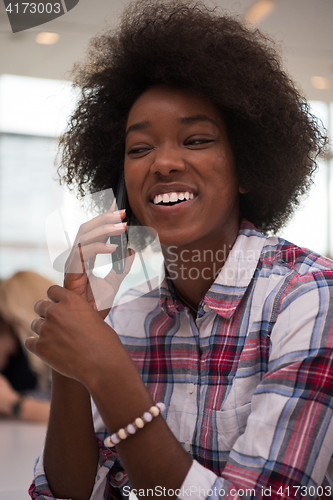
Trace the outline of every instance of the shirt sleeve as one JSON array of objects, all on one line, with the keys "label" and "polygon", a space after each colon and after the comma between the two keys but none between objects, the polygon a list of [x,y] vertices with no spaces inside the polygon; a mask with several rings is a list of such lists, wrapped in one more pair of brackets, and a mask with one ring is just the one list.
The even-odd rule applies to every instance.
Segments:
[{"label": "shirt sleeve", "polygon": [[[128,485],[128,478],[120,463],[117,453],[104,446],[104,438],[108,435],[103,422],[92,399],[92,409],[97,442],[99,449],[99,458],[94,487],[91,495],[90,500],[114,500],[122,498],[121,492],[124,487]],[[45,475],[43,461],[43,451],[36,463],[34,473],[34,480],[29,489],[30,497],[34,500],[48,500],[55,499],[48,484],[47,479]],[[69,499],[56,499],[57,500],[71,500]]]},{"label": "shirt sleeve", "polygon": [[184,500],[190,496],[192,500],[208,498],[267,498],[271,500],[292,499],[315,499],[322,494],[326,498],[333,498],[333,487],[328,474],[324,477],[328,469],[333,469],[333,399],[332,395],[333,381],[333,272],[317,272],[314,277],[304,276],[291,281],[279,300],[277,318],[271,331],[271,347],[267,371],[256,388],[251,403],[251,410],[244,433],[235,442],[220,478],[194,461],[180,490],[179,498]]},{"label": "shirt sleeve", "polygon": [[[106,488],[106,479],[109,472],[116,460],[116,457],[106,456],[100,444],[99,461],[94,487],[90,500],[100,500],[104,499],[104,492]],[[29,490],[29,493],[32,499],[37,500],[44,500],[55,499],[50,489],[45,475],[43,461],[43,451],[35,466],[34,476],[35,476],[34,480]],[[68,500],[66,499],[56,499],[59,500]]]}]

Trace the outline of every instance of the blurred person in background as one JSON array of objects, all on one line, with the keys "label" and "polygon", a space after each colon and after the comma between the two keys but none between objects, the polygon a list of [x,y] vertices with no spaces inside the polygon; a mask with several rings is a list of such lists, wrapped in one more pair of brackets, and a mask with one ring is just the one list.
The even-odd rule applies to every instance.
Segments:
[{"label": "blurred person in background", "polygon": [[48,279],[34,272],[28,271],[21,271],[0,283],[0,416],[38,422],[47,422],[49,413],[50,380],[48,367],[40,360],[25,350],[24,345],[25,339],[31,335],[30,323],[35,316],[34,307],[36,300],[42,296],[46,298],[46,291],[52,284]]}]

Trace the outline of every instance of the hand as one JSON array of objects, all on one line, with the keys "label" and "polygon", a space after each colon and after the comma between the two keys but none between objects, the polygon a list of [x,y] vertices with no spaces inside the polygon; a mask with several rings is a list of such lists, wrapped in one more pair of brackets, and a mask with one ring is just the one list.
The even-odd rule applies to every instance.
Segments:
[{"label": "hand", "polygon": [[127,224],[120,222],[125,218],[126,210],[114,211],[115,201],[114,201],[109,211],[95,218],[81,226],[76,237],[72,250],[65,264],[65,270],[64,287],[85,298],[96,310],[105,312],[104,317],[105,317],[112,305],[121,283],[130,270],[132,264],[134,259],[134,252],[129,249],[126,260],[124,274],[117,274],[113,269],[103,278],[98,277],[93,274],[94,267],[97,254],[105,254],[114,252],[117,247],[115,245],[107,243],[108,237],[121,234],[127,230]]},{"label": "hand", "polygon": [[10,417],[12,413],[12,407],[20,398],[20,394],[16,391],[13,388],[7,379],[7,378],[0,374],[0,413]]},{"label": "hand", "polygon": [[35,306],[35,312],[41,317],[35,319],[32,323],[31,328],[39,337],[28,337],[25,344],[28,350],[35,354],[51,367],[66,377],[73,378],[83,383],[86,377],[90,377],[101,363],[102,358],[109,364],[110,356],[106,357],[107,346],[111,343],[111,353],[114,343],[122,345],[114,331],[103,321],[95,310],[87,302],[84,297],[62,287],[55,285],[49,288],[48,293],[49,300],[39,300]]}]

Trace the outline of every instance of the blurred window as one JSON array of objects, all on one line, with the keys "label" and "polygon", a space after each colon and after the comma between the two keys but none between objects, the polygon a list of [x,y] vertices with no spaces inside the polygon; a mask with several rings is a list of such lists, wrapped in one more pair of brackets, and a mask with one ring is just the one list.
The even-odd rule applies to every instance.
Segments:
[{"label": "blurred window", "polygon": [[[309,193],[303,200],[300,206],[287,226],[281,231],[280,235],[292,242],[300,246],[309,248],[321,254],[333,257],[333,206],[332,202],[333,196],[333,164],[329,154],[327,160],[321,159],[317,160],[319,168],[314,177],[314,183]],[[311,110],[316,117],[320,119],[332,138],[333,110],[333,106],[320,101],[310,101]]]},{"label": "blurred window", "polygon": [[53,159],[55,155],[56,139],[24,135],[0,133],[0,262],[1,278],[7,277],[19,270],[33,270],[58,282],[61,278],[60,274],[52,270],[46,245],[45,230],[45,220],[49,213],[62,204],[63,191],[54,180],[54,172]]},{"label": "blurred window", "polygon": [[49,214],[61,206],[68,195],[56,180],[56,171],[54,164],[57,146],[57,138],[65,128],[68,117],[75,104],[76,98],[68,82],[7,75],[0,75],[0,278],[4,278],[19,270],[31,269],[47,276],[54,281],[61,282],[61,274],[53,270],[47,249],[45,231],[45,221]]}]

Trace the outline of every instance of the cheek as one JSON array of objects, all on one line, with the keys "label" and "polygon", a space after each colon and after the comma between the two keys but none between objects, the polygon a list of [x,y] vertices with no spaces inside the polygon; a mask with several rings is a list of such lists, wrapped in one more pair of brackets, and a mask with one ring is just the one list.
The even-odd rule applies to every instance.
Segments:
[{"label": "cheek", "polygon": [[216,163],[215,167],[211,175],[211,183],[213,187],[216,191],[218,195],[223,193],[232,195],[234,192],[238,192],[239,188],[238,180],[235,172],[233,168],[228,164]]},{"label": "cheek", "polygon": [[236,168],[234,163],[234,159],[231,151],[222,150],[217,156],[216,161],[214,164],[214,172],[216,179],[216,183],[223,188],[223,190],[229,191],[231,192],[239,190],[239,184],[236,172]]}]

